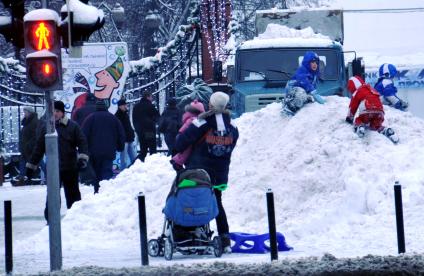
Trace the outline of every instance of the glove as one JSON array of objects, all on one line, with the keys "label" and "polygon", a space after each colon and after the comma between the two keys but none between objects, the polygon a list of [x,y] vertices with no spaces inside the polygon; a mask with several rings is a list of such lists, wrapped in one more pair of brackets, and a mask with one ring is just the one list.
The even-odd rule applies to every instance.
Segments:
[{"label": "glove", "polygon": [[352,124],[353,124],[353,118],[348,116],[347,116],[345,120],[347,123]]},{"label": "glove", "polygon": [[32,179],[33,176],[35,172],[36,171],[32,169],[27,167],[25,171],[25,176],[26,176],[28,180]]},{"label": "glove", "polygon": [[315,101],[321,104],[324,104],[325,103],[325,99],[323,97],[318,94],[317,90],[312,90],[310,94],[311,94]]},{"label": "glove", "polygon": [[88,163],[86,159],[84,159],[80,158],[79,160],[78,158],[77,165],[77,166],[79,170],[83,170],[83,169],[87,168]]},{"label": "glove", "polygon": [[184,169],[185,168],[181,165],[177,163],[173,160],[171,158],[170,162],[173,168],[176,172],[178,172]]}]

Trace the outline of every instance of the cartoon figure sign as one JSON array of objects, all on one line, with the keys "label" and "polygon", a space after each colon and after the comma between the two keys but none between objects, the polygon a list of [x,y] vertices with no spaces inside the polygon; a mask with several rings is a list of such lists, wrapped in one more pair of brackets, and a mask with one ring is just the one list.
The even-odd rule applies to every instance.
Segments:
[{"label": "cartoon figure sign", "polygon": [[67,112],[72,112],[85,105],[88,94],[93,94],[95,98],[107,101],[111,113],[115,112],[117,108],[117,102],[123,94],[125,82],[129,71],[127,44],[123,42],[113,42],[111,43],[86,43],[81,47],[80,52],[72,56],[63,51],[62,54],[62,66],[64,70],[63,85],[65,90],[56,92],[56,98],[63,101]]}]

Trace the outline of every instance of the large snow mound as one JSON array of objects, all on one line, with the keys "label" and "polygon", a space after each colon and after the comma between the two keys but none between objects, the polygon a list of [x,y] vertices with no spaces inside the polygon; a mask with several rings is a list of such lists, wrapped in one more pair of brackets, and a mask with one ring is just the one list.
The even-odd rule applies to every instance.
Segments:
[{"label": "large snow mound", "polygon": [[[393,127],[400,137],[400,144],[394,145],[385,137],[375,132],[369,133],[361,140],[344,121],[349,101],[346,97],[327,97],[326,105],[308,104],[294,118],[280,115],[281,106],[277,102],[258,111],[246,114],[233,122],[239,127],[240,137],[232,158],[228,191],[224,191],[223,202],[226,209],[231,231],[241,231],[251,233],[264,233],[268,231],[265,193],[269,187],[274,192],[276,211],[277,231],[284,233],[288,244],[295,248],[294,256],[320,255],[327,252],[339,257],[351,257],[371,254],[384,255],[397,253],[393,187],[394,181],[402,183],[403,192],[406,244],[408,251],[422,252],[424,248],[423,224],[424,190],[424,174],[422,167],[424,160],[424,121],[409,113],[387,108],[385,125]],[[137,204],[137,193],[144,192],[146,199],[149,238],[154,238],[161,232],[163,220],[162,209],[174,176],[168,157],[161,155],[148,156],[145,163],[137,162],[112,180],[102,182],[100,194],[88,196],[75,203],[62,220],[62,242],[64,257],[69,257],[81,250],[125,250],[126,254],[138,255],[140,249]],[[48,229],[46,226],[41,232],[26,240],[17,242],[17,252],[48,255]]]}]

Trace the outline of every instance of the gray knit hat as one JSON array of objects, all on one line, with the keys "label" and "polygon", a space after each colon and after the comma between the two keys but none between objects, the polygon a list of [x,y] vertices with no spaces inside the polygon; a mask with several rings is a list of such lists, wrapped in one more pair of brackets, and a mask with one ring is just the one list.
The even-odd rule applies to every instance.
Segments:
[{"label": "gray knit hat", "polygon": [[218,91],[214,93],[213,93],[210,98],[209,103],[212,107],[215,113],[223,113],[229,101],[229,97],[226,93]]},{"label": "gray knit hat", "polygon": [[23,109],[23,111],[26,111],[30,113],[34,113],[35,111],[34,107],[30,106],[24,106]]}]

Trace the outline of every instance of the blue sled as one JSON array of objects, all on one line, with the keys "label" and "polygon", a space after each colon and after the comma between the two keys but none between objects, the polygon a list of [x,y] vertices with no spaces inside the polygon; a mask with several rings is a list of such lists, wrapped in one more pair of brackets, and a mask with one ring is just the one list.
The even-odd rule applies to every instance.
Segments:
[{"label": "blue sled", "polygon": [[[261,234],[262,235],[256,234],[251,234],[238,232],[230,233],[230,238],[236,243],[232,247],[232,253],[245,253],[262,254],[270,252],[270,247],[264,243],[269,239],[269,233]],[[287,246],[284,235],[281,233],[277,232],[277,241],[278,251],[286,251],[293,250],[293,247]]]}]

